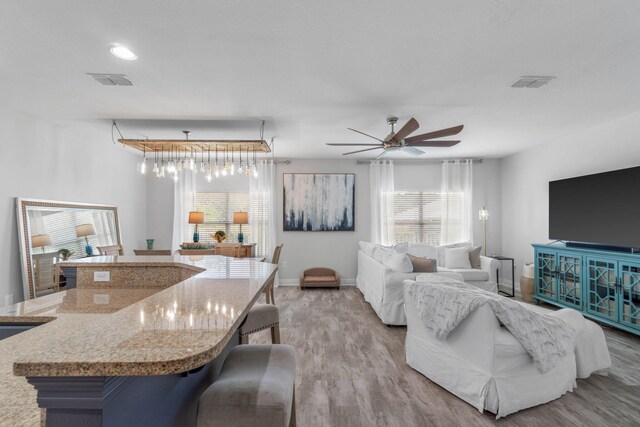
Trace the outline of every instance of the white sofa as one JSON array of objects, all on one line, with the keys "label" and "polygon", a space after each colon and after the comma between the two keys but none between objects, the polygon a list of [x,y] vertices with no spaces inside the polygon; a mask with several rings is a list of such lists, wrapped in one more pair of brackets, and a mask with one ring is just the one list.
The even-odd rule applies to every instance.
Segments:
[{"label": "white sofa", "polygon": [[[384,265],[380,257],[375,254],[371,253],[372,246],[389,250],[393,248],[386,248],[367,242],[361,242],[361,248],[358,252],[358,268],[356,280],[357,287],[385,325],[406,325],[406,318],[404,308],[404,299],[403,280],[415,280],[416,276],[423,273],[406,273],[395,271]],[[458,274],[462,276],[465,282],[492,292],[497,292],[497,282],[496,272],[500,265],[499,261],[492,258],[481,256],[481,269],[448,269],[444,267],[444,256],[446,248],[462,247],[471,247],[471,241],[456,244],[437,247],[430,245],[408,245],[408,248],[402,248],[406,253],[420,255],[431,253],[438,263],[438,274],[458,279]]]},{"label": "white sofa", "polygon": [[[551,370],[543,374],[537,371],[531,357],[519,342],[505,327],[501,326],[492,309],[486,305],[479,307],[464,320],[443,340],[438,340],[420,317],[416,302],[406,295],[405,307],[407,317],[406,362],[413,368],[480,411],[487,410],[500,418],[520,410],[548,402],[557,398],[576,387],[576,378],[586,378],[594,372],[610,367],[611,362],[602,327],[584,318],[575,322],[575,315],[569,320],[558,311],[558,316],[568,321],[577,332],[575,352],[567,355]],[[549,313],[546,309],[522,303],[533,311]],[[406,281],[405,292],[412,282]],[[428,286],[428,282],[416,282]]]}]

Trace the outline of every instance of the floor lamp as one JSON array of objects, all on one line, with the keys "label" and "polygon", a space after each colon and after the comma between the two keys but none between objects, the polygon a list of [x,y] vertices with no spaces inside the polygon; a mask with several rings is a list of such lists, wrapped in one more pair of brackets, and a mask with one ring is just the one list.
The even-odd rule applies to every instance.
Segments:
[{"label": "floor lamp", "polygon": [[487,253],[487,224],[489,217],[489,211],[485,208],[484,204],[482,208],[482,209],[479,210],[479,218],[484,224],[484,254],[486,257]]}]

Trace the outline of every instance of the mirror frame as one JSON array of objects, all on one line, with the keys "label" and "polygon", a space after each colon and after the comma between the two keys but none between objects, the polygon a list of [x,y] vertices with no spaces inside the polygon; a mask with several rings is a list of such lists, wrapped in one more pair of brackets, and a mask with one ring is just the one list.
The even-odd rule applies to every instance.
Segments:
[{"label": "mirror frame", "polygon": [[75,208],[80,209],[105,210],[113,211],[115,218],[116,237],[118,244],[122,245],[117,207],[110,205],[57,201],[24,198],[16,198],[17,222],[21,256],[24,300],[35,299],[35,292],[33,280],[33,266],[31,260],[31,245],[29,242],[29,228],[27,214],[27,207],[42,207],[71,209]]}]

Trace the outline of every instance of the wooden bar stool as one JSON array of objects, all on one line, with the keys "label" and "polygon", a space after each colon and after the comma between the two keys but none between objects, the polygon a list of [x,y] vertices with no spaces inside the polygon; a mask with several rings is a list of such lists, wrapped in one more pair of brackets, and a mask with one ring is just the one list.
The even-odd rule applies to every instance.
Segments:
[{"label": "wooden bar stool", "polygon": [[244,322],[240,327],[239,331],[240,339],[240,344],[248,344],[248,336],[254,333],[267,329],[271,329],[272,344],[280,344],[279,315],[279,311],[277,306],[269,304],[255,304],[250,310]]}]

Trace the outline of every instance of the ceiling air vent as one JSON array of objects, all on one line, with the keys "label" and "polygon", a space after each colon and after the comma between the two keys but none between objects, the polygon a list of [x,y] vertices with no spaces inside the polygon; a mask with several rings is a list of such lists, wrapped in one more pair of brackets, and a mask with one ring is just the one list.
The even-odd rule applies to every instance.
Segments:
[{"label": "ceiling air vent", "polygon": [[511,87],[516,88],[538,88],[546,84],[556,77],[550,76],[521,76],[516,82],[511,85]]},{"label": "ceiling air vent", "polygon": [[112,86],[133,86],[133,83],[128,79],[126,75],[122,74],[93,73],[86,73],[98,82],[103,85]]}]

